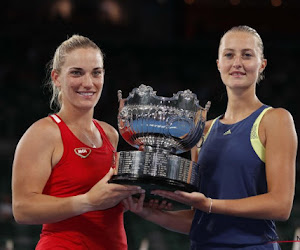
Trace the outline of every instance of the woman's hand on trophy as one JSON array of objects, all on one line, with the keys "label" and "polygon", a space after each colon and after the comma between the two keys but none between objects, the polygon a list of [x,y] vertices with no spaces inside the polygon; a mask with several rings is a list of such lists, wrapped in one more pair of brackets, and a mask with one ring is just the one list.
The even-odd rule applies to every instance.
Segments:
[{"label": "woman's hand on trophy", "polygon": [[196,192],[191,192],[191,193],[178,190],[174,192],[162,190],[155,190],[151,192],[151,193],[155,195],[158,195],[165,198],[179,202],[193,207],[203,211],[208,211],[207,208],[209,201],[202,193]]},{"label": "woman's hand on trophy", "polygon": [[164,210],[170,210],[174,209],[172,203],[165,201],[167,200],[160,201],[156,199],[152,199],[147,202],[145,202],[145,194],[141,194],[139,198],[137,198],[133,196],[131,196],[127,198],[122,201],[124,207],[124,211],[128,211],[128,210],[144,218],[150,215],[153,211]]},{"label": "woman's hand on trophy", "polygon": [[143,207],[145,196],[144,192],[143,194],[141,194],[139,198],[132,196],[130,196],[121,201],[123,202],[122,203],[124,208],[124,212],[129,210],[130,211],[134,213],[139,213],[143,211]]},{"label": "woman's hand on trophy", "polygon": [[144,151],[145,147],[143,144],[139,145],[138,151],[139,150],[140,151]]},{"label": "woman's hand on trophy", "polygon": [[83,195],[85,198],[84,202],[86,206],[87,211],[102,210],[112,207],[116,205],[126,198],[136,194],[144,194],[145,190],[141,189],[141,187],[128,185],[124,185],[109,183],[108,182],[111,178],[113,174],[113,169],[111,168],[107,174],[88,191],[87,193]]},{"label": "woman's hand on trophy", "polygon": [[149,201],[144,203],[144,206],[147,207],[152,208],[150,209],[167,210],[173,210],[173,204],[170,202],[169,202],[166,200],[150,199]]}]

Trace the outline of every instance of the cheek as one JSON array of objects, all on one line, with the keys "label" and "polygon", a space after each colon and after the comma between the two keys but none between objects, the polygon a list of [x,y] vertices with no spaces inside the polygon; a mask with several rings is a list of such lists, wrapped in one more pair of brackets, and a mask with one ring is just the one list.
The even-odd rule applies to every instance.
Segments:
[{"label": "cheek", "polygon": [[221,75],[224,74],[228,73],[229,72],[231,67],[230,66],[229,64],[224,63],[220,63],[218,67],[218,69]]},{"label": "cheek", "polygon": [[259,74],[260,68],[260,64],[254,63],[252,64],[247,65],[247,66],[246,70],[250,73],[257,74]]},{"label": "cheek", "polygon": [[261,59],[260,61],[257,57],[256,60],[252,60],[248,61],[245,63],[245,68],[246,66],[249,70],[254,71],[259,71],[260,68],[262,64]]},{"label": "cheek", "polygon": [[62,92],[67,92],[65,93],[72,92],[77,89],[79,85],[80,87],[80,85],[79,81],[76,81],[76,79],[67,79],[67,77],[61,87]]},{"label": "cheek", "polygon": [[220,71],[228,70],[228,67],[229,69],[232,65],[232,62],[229,60],[227,60],[223,58],[219,60],[218,67]]},{"label": "cheek", "polygon": [[79,88],[80,88],[80,87],[82,84],[82,79],[80,78],[69,78],[68,80],[67,78],[66,86],[67,84],[68,88],[75,90]]},{"label": "cheek", "polygon": [[103,87],[104,83],[104,76],[100,77],[102,78],[97,79],[97,81],[96,81],[98,86],[101,88]]}]

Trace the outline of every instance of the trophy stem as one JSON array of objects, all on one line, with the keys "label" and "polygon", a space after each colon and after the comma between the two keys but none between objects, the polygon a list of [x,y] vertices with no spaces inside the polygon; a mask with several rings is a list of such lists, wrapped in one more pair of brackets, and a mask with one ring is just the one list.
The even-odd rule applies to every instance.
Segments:
[{"label": "trophy stem", "polygon": [[145,146],[144,147],[143,151],[146,152],[152,153],[157,152],[167,154],[175,154],[175,149],[171,148],[160,147],[158,146],[156,147],[148,146],[149,145]]}]

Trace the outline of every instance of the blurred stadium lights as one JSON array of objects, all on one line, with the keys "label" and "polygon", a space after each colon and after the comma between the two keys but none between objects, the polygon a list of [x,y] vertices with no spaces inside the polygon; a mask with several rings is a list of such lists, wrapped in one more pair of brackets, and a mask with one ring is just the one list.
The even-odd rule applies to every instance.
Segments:
[{"label": "blurred stadium lights", "polygon": [[188,5],[196,4],[199,5],[206,5],[218,7],[222,6],[231,5],[235,6],[241,4],[243,4],[243,6],[254,6],[261,7],[259,6],[279,7],[283,5],[287,6],[291,6],[300,5],[294,0],[285,0],[283,3],[283,0],[231,0],[225,1],[227,0],[222,1],[218,0],[184,0],[184,3]]},{"label": "blurred stadium lights", "polygon": [[194,1],[196,0],[184,0],[185,3],[190,5],[196,2]]},{"label": "blurred stadium lights", "polygon": [[277,7],[281,6],[282,4],[282,0],[271,0],[271,2],[272,6]]},{"label": "blurred stadium lights", "polygon": [[239,5],[240,4],[240,0],[230,0],[230,4],[236,6],[234,5]]}]

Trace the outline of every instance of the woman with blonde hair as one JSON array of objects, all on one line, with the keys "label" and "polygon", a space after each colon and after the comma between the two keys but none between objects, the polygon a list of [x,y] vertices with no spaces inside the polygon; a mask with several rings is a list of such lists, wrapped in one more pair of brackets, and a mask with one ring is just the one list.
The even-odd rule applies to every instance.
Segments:
[{"label": "woman with blonde hair", "polygon": [[200,151],[193,149],[193,159],[199,162],[200,183],[199,192],[188,193],[181,191],[170,192],[162,190],[153,191],[154,194],[192,206],[192,210],[172,211],[166,211],[152,207],[143,207],[140,199],[137,203],[130,196],[124,203],[129,209],[144,218],[171,230],[190,235],[191,250],[258,249],[280,249],[276,242],[278,238],[274,221],[283,221],[289,218],[293,203],[295,184],[295,169],[297,146],[297,137],[292,116],[288,111],[282,108],[273,108],[261,102],[256,95],[256,85],[261,80],[267,61],[264,57],[262,40],[257,32],[252,28],[247,26],[236,26],[227,31],[221,39],[218,52],[217,66],[222,80],[226,88],[228,99],[227,107],[224,114],[206,123],[204,132],[205,138]]},{"label": "woman with blonde hair", "polygon": [[51,105],[58,107],[58,112],[35,122],[25,133],[18,144],[13,164],[12,184],[13,204],[13,212],[16,222],[24,224],[43,224],[40,240],[36,249],[41,250],[52,249],[104,249],[127,249],[127,242],[123,222],[123,207],[120,201],[134,194],[145,192],[136,186],[125,186],[107,183],[113,174],[115,154],[118,142],[118,133],[111,125],[93,118],[95,106],[100,98],[104,82],[104,73],[103,54],[99,47],[87,37],[74,35],[59,46],[56,51],[50,67],[51,77],[50,85],[53,91]]}]

